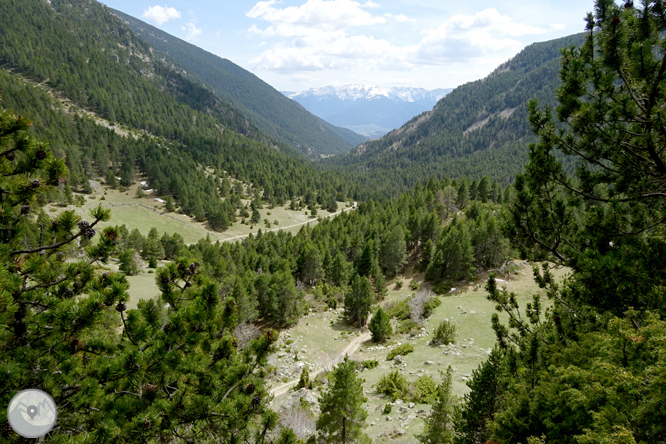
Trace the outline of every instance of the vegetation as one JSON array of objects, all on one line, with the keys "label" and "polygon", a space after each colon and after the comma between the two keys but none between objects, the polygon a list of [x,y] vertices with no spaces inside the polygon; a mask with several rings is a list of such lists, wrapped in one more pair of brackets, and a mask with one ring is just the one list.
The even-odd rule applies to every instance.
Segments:
[{"label": "vegetation", "polygon": [[452,444],[454,441],[453,416],[454,399],[451,393],[451,387],[453,370],[449,366],[447,370],[442,376],[442,381],[437,388],[436,401],[430,414],[426,420],[423,433],[417,437],[421,443],[428,444]]},{"label": "vegetation", "polygon": [[[4,210],[0,216],[2,247],[0,251],[0,311],[2,363],[0,367],[0,400],[6,405],[16,392],[27,387],[39,388],[51,394],[58,406],[58,426],[49,436],[56,441],[132,442],[153,440],[192,439],[199,437],[228,441],[232,436],[261,441],[275,423],[275,414],[266,407],[267,394],[263,386],[264,363],[278,334],[270,329],[240,352],[232,335],[237,319],[234,300],[219,298],[217,286],[201,276],[199,264],[182,259],[157,272],[157,281],[162,294],[159,301],[141,301],[137,310],[127,310],[127,284],[124,274],[100,273],[94,264],[106,262],[119,243],[119,228],[107,227],[97,234],[96,225],[109,219],[110,211],[99,207],[91,212],[89,221],[80,218],[71,211],[64,211],[52,219],[42,212],[37,216],[34,209],[67,173],[64,161],[55,157],[45,144],[33,140],[25,132],[30,122],[6,109],[0,115],[0,200]],[[10,435],[10,442],[17,442],[18,435]],[[6,421],[5,410],[0,420]]]},{"label": "vegetation", "polygon": [[384,342],[393,334],[392,328],[390,323],[390,319],[386,313],[385,313],[380,307],[372,318],[369,325],[369,329],[372,334],[372,338],[373,342]]},{"label": "vegetation", "polygon": [[[542,104],[555,105],[557,99],[555,92],[559,84],[560,48],[582,44],[583,35],[575,35],[551,41],[531,44],[486,78],[460,86],[444,97],[431,111],[415,117],[400,128],[379,139],[362,144],[345,155],[323,160],[323,168],[347,175],[350,182],[359,182],[357,200],[394,196],[432,178],[439,181],[445,178],[465,178],[476,185],[486,176],[490,177],[489,190],[496,190],[493,180],[507,186],[527,163],[527,145],[536,139],[528,123],[528,102],[535,97]],[[399,181],[387,181],[386,177],[401,177]]]},{"label": "vegetation", "polygon": [[[554,306],[546,313],[538,295],[521,311],[513,294],[498,289],[494,277],[487,282],[488,297],[510,316],[508,325],[503,325],[496,315],[493,320],[499,348],[468,384],[473,388],[456,428],[460,442],[478,442],[478,438],[501,442],[597,443],[602,442],[661,442],[666,438],[664,410],[655,407],[666,403],[663,383],[666,324],[663,320],[664,268],[665,160],[661,142],[666,134],[663,118],[666,76],[664,4],[658,0],[619,6],[609,0],[597,0],[594,13],[589,15],[584,45],[564,49],[556,112],[530,104],[530,121],[539,139],[530,148],[530,160],[524,172],[516,178],[516,195],[510,206],[508,231],[524,256],[548,258],[573,270],[572,278],[561,285],[556,284],[548,267],[535,271],[536,280]],[[575,175],[568,175],[560,159],[561,153],[577,159]]]},{"label": "vegetation", "polygon": [[367,413],[361,406],[366,400],[363,394],[362,381],[356,374],[356,364],[347,357],[342,361],[329,376],[329,389],[321,395],[320,406],[322,412],[317,421],[317,431],[324,442],[347,443],[369,441],[363,430]]},{"label": "vegetation", "polygon": [[435,400],[437,392],[437,386],[432,377],[426,375],[419,378],[412,382],[408,381],[406,377],[398,370],[395,370],[382,376],[375,386],[377,392],[389,396],[393,402],[399,399],[407,402],[422,403],[429,403]]},{"label": "vegetation", "polygon": [[445,345],[450,344],[455,342],[456,334],[456,326],[451,322],[447,320],[443,320],[435,329],[431,343],[433,345]]},{"label": "vegetation", "polygon": [[406,343],[404,344],[403,344],[393,348],[388,354],[386,360],[389,360],[388,361],[392,360],[397,356],[403,356],[410,353],[414,351],[413,345]]},{"label": "vegetation", "polygon": [[200,80],[212,89],[220,100],[239,110],[262,132],[283,143],[291,146],[314,158],[326,155],[343,153],[365,140],[365,138],[348,130],[335,127],[313,115],[254,75],[231,62],[214,55],[120,11],[113,10],[113,13],[128,23],[129,27],[154,48],[164,53],[193,75],[194,80]]},{"label": "vegetation", "polygon": [[[129,186],[143,173],[156,195],[171,196],[183,212],[199,221],[207,221],[212,229],[222,231],[235,221],[246,191],[237,182],[232,185],[230,178],[249,184],[262,200],[281,205],[289,199],[310,193],[317,205],[330,206],[332,201],[345,199],[350,193],[344,181],[315,169],[290,147],[277,143],[257,130],[237,111],[224,104],[205,87],[189,79],[165,60],[152,54],[149,45],[138,37],[105,7],[96,2],[55,0],[50,4],[37,0],[22,2],[3,0],[0,43],[0,86],[6,107],[29,114],[36,122],[35,135],[49,142],[57,157],[64,158],[71,173],[65,186],[76,191],[90,192],[89,178],[103,177],[110,186]],[[106,127],[91,117],[90,113],[104,120]],[[166,196],[169,211],[176,209]]]}]

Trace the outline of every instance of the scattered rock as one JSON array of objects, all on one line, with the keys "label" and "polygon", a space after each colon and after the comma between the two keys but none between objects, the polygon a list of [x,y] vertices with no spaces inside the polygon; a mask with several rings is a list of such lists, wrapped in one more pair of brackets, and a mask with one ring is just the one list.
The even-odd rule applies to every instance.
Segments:
[{"label": "scattered rock", "polygon": [[415,404],[414,402],[410,402],[409,404],[409,408],[411,409],[414,408]]},{"label": "scattered rock", "polygon": [[400,428],[396,428],[394,431],[394,435],[399,436],[403,436],[405,433],[404,429]]},{"label": "scattered rock", "polygon": [[387,422],[391,422],[392,420],[393,419],[389,416],[386,416],[385,419]]},{"label": "scattered rock", "polygon": [[425,361],[425,363],[423,364],[428,365],[433,365],[433,362],[431,361]]}]

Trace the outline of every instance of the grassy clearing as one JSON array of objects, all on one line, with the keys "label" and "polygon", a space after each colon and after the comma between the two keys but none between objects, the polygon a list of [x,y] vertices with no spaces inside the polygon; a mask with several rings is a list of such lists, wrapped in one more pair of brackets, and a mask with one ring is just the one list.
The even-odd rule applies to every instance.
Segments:
[{"label": "grassy clearing", "polygon": [[[305,224],[318,224],[318,219],[305,214],[307,210],[297,211],[291,211],[287,206],[270,208],[266,206],[259,210],[262,220],[256,225],[243,224],[239,220],[223,233],[216,232],[209,229],[205,223],[200,223],[185,215],[177,213],[166,213],[164,204],[155,200],[156,196],[150,193],[144,198],[136,198],[136,192],[139,185],[135,184],[123,192],[103,186],[98,181],[90,181],[94,191],[90,196],[84,196],[86,202],[79,207],[72,206],[68,207],[84,218],[89,218],[89,210],[100,204],[112,210],[112,217],[110,221],[104,224],[99,224],[102,228],[109,225],[126,225],[129,230],[137,229],[145,236],[153,226],[161,233],[165,232],[170,234],[179,233],[188,245],[208,236],[214,241],[218,240],[223,241],[241,239],[250,234],[256,234],[259,230],[263,232],[282,229],[295,233]],[[63,208],[49,205],[46,209],[47,213],[61,212]],[[325,210],[319,210],[319,216],[328,217],[333,215]],[[347,202],[337,202],[340,210],[347,209]],[[269,220],[270,228],[266,227],[265,220]]]},{"label": "grassy clearing", "polygon": [[[422,431],[424,415],[430,410],[429,405],[417,404],[410,408],[404,404],[394,406],[389,416],[382,413],[383,407],[390,400],[376,393],[373,387],[381,376],[398,368],[410,381],[429,374],[437,383],[441,381],[440,371],[444,371],[450,364],[454,370],[453,391],[456,396],[463,396],[469,390],[463,379],[469,377],[474,369],[485,359],[495,343],[495,337],[491,327],[490,318],[495,311],[494,304],[487,300],[484,287],[486,277],[482,277],[447,296],[441,296],[442,303],[433,313],[419,337],[396,336],[387,344],[380,346],[367,342],[351,357],[357,360],[378,360],[378,368],[363,371],[360,376],[365,379],[364,388],[368,400],[364,406],[369,415],[367,431],[375,442],[400,443],[415,442],[414,436]],[[299,359],[308,363],[315,369],[330,361],[330,357],[344,349],[349,340],[340,340],[345,327],[337,321],[337,313],[330,311],[307,316],[286,333],[288,345],[279,352],[284,356],[272,362],[280,368],[282,377],[300,374],[300,367],[295,367],[294,351],[299,351]],[[541,291],[534,282],[531,267],[527,265],[522,267],[510,280],[498,284],[516,293],[522,308],[531,295]],[[457,340],[455,346],[434,347],[429,344],[436,326],[444,319],[451,321],[457,326]],[[389,294],[383,304],[409,297],[414,292],[408,288],[412,281],[420,282],[422,287],[427,289],[429,285],[423,284],[421,275],[407,274],[398,278],[404,283],[400,290],[395,290],[391,283]],[[385,361],[390,348],[409,342],[415,351],[403,357],[403,365],[397,366],[391,361]],[[567,273],[563,268],[553,271],[558,279]],[[401,429],[405,435],[380,436]],[[288,373],[287,368],[295,368],[292,372]],[[505,322],[507,316],[499,315]],[[356,333],[351,333],[348,338],[353,338]],[[406,411],[401,411],[401,407],[407,407]],[[279,398],[275,403],[280,406]],[[392,418],[388,422],[386,416]]]}]

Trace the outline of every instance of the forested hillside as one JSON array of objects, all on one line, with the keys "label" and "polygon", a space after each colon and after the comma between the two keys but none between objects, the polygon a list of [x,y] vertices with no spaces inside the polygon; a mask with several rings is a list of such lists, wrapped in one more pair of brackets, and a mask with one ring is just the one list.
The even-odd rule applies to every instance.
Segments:
[{"label": "forested hillside", "polygon": [[[554,105],[556,100],[555,91],[559,83],[560,49],[582,43],[582,34],[551,41],[530,45],[486,78],[460,86],[448,94],[430,111],[416,117],[398,129],[377,140],[364,143],[345,155],[326,160],[322,163],[326,169],[344,172],[362,181],[364,190],[374,190],[387,196],[395,194],[396,190],[408,189],[430,177],[464,177],[477,180],[486,175],[508,185],[527,162],[527,146],[534,138],[527,122],[527,102],[534,97],[541,103]],[[385,177],[393,177],[390,182]]]},{"label": "forested hillside", "polygon": [[256,126],[264,133],[295,148],[313,158],[318,158],[323,155],[342,154],[367,139],[349,130],[336,127],[311,114],[298,104],[286,98],[276,90],[251,73],[228,60],[219,57],[162,31],[142,21],[116,10],[112,11],[125,22],[150,45],[173,59],[189,73],[193,74],[211,88],[222,101],[241,111]]},{"label": "forested hillside", "polygon": [[[18,1],[2,0],[2,32],[0,36],[0,87],[6,107],[21,110],[37,122],[36,133],[50,142],[56,154],[65,158],[72,173],[66,187],[85,191],[90,177],[103,177],[110,184],[130,185],[141,173],[146,174],[151,187],[161,195],[173,197],[185,213],[210,222],[215,229],[224,229],[235,220],[242,190],[230,186],[229,177],[244,181],[277,203],[284,202],[292,196],[304,196],[306,192],[317,193],[320,203],[348,195],[345,186],[331,175],[325,175],[308,165],[304,156],[262,134],[239,113],[223,103],[207,89],[185,78],[172,66],[153,56],[151,48],[99,3],[80,1],[54,1],[49,4],[38,0]],[[115,131],[96,124],[86,115],[89,111],[112,125],[122,125],[126,130]]]}]

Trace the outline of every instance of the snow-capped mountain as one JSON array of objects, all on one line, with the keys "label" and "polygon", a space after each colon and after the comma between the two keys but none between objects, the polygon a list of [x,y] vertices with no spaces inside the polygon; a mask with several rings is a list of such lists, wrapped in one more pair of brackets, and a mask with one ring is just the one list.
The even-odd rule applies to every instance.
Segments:
[{"label": "snow-capped mountain", "polygon": [[327,86],[299,92],[284,92],[285,95],[299,103],[310,112],[337,126],[341,126],[372,138],[380,137],[395,128],[399,127],[416,115],[431,110],[438,100],[447,94],[452,89],[444,89],[428,90],[420,88],[371,86],[367,85],[351,84],[343,86]]}]

